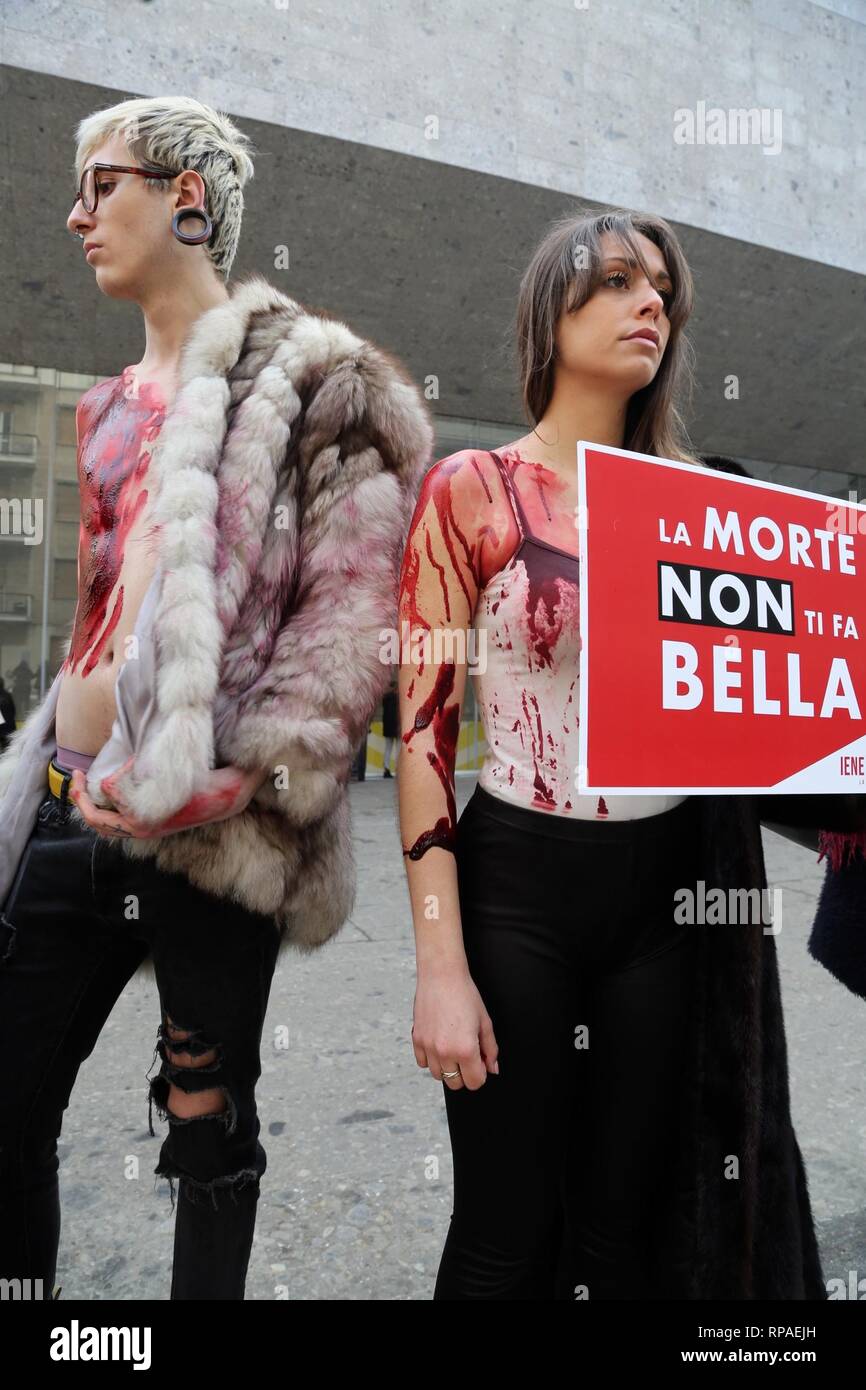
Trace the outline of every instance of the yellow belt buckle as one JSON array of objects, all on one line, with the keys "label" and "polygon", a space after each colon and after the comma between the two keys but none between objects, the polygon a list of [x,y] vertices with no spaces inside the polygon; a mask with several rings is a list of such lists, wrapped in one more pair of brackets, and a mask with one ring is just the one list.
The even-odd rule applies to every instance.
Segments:
[{"label": "yellow belt buckle", "polygon": [[64,780],[67,774],[62,773],[54,764],[53,760],[49,760],[48,777],[49,787],[52,793],[56,798],[60,799]]}]

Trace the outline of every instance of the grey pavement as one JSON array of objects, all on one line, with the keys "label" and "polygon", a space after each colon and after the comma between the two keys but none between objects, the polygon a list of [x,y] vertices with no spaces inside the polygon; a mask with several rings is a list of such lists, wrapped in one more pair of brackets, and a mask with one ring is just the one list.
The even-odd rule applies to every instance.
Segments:
[{"label": "grey pavement", "polygon": [[[275,977],[264,1032],[258,1103],[267,1162],[247,1286],[248,1300],[430,1300],[451,1209],[452,1167],[441,1085],[416,1066],[410,1036],[414,982],[413,932],[399,840],[395,781],[376,777],[350,787],[359,882],[352,920],[335,939],[312,956],[285,955]],[[149,1135],[146,1073],[151,1067],[159,1010],[154,987],[134,979],[122,994],[93,1052],[82,1067],[64,1122],[60,1145],[63,1222],[58,1272],[62,1299],[168,1299],[174,1217],[167,1182],[152,1175],[167,1124],[154,1113],[155,1138]],[[826,1277],[848,1278],[851,1269],[866,1277],[866,1008],[806,954],[806,943],[823,874],[814,854],[764,831],[769,886],[784,888],[782,929],[777,937],[786,1020],[794,1122],[806,1164]],[[473,774],[458,776],[458,806],[463,807],[474,786]]]}]

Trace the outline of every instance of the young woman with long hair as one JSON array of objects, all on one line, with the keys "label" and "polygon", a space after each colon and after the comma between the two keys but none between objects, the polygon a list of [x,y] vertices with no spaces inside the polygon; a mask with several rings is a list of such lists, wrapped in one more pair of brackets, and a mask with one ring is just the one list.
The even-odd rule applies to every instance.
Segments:
[{"label": "young woman with long hair", "polygon": [[[820,1297],[820,1275],[801,1158],[788,1115],[784,1046],[772,940],[758,928],[715,936],[674,920],[674,889],[706,876],[762,879],[758,800],[667,795],[589,795],[577,793],[579,634],[576,441],[585,440],[703,466],[687,445],[677,403],[692,377],[691,349],[683,332],[693,304],[693,279],[675,234],[662,218],[622,212],[564,217],[542,239],[521,281],[517,313],[517,347],[528,434],[495,450],[466,449],[433,463],[420,490],[402,562],[399,630],[412,636],[400,667],[401,741],[398,767],[401,835],[415,928],[418,967],[412,1038],[416,1062],[443,1084],[454,1163],[454,1206],[434,1298]],[[467,668],[472,675],[488,746],[476,789],[457,823],[454,768]],[[779,1187],[763,1186],[775,1226],[766,1233],[755,1216],[765,1125],[775,1124]],[[760,1114],[751,1100],[763,1066],[773,1069],[773,1099]],[[726,1184],[722,1159],[731,1152],[742,1161],[743,1182]],[[465,637],[477,633],[477,670],[468,664]],[[796,1256],[775,1273],[774,1254],[790,1245]]]}]

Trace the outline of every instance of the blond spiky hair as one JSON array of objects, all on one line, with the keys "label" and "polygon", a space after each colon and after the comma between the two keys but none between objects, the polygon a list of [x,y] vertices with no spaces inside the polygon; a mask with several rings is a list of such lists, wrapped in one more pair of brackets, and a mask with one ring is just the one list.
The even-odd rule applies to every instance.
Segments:
[{"label": "blond spiky hair", "polygon": [[[248,151],[253,149],[248,138],[228,116],[190,97],[148,97],[127,100],[96,112],[83,119],[77,127],[75,166],[76,183],[93,152],[118,133],[124,137],[134,162],[178,171],[192,169],[200,174],[206,185],[206,206],[214,225],[213,237],[204,245],[217,273],[226,280],[238,246],[244,203],[242,187],[253,175],[254,167]],[[165,190],[168,181],[144,179],[145,186]]]}]

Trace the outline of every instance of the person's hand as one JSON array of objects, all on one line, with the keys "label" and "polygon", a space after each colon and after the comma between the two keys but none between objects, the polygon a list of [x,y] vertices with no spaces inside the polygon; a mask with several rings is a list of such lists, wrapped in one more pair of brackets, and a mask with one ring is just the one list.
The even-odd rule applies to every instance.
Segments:
[{"label": "person's hand", "polygon": [[101,788],[113,801],[118,810],[113,811],[97,807],[87,792],[84,772],[74,769],[69,794],[87,823],[101,834],[118,837],[148,838],[175,833],[195,826],[226,819],[243,811],[260,785],[266,780],[268,772],[248,771],[232,766],[211,770],[204,786],[172,816],[160,822],[144,822],[136,817],[117,790],[116,782],[121,774],[127,772],[135,759],[131,758],[115,773],[101,780]]},{"label": "person's hand", "polygon": [[[491,1020],[473,980],[466,969],[455,973],[454,967],[437,970],[428,966],[419,975],[414,1004],[412,1035],[413,1047],[418,1067],[429,1068],[432,1076],[452,1089],[468,1088],[475,1091],[485,1083],[488,1072],[498,1074],[498,1049]],[[443,1072],[460,1072],[457,1076],[443,1077]]]}]

